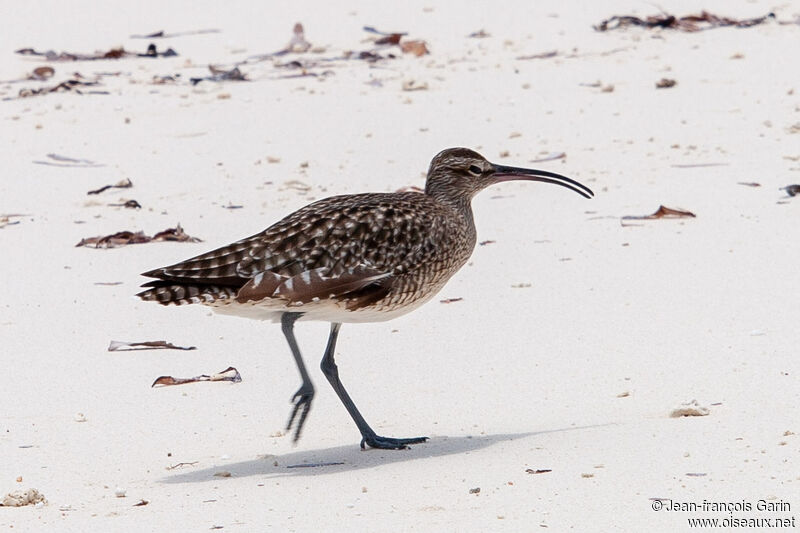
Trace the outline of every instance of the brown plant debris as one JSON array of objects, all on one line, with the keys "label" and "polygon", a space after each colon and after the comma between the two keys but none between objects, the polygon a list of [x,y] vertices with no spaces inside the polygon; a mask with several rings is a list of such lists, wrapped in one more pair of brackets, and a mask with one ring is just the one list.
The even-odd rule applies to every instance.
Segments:
[{"label": "brown plant debris", "polygon": [[86,54],[67,52],[63,52],[57,53],[53,50],[39,51],[32,48],[24,48],[16,50],[15,53],[22,55],[41,57],[49,61],[86,61],[97,60],[120,59],[130,57],[169,57],[178,55],[172,48],[168,48],[165,52],[157,52],[155,44],[150,44],[146,52],[142,53],[130,52],[121,47],[110,49],[104,52],[96,52],[93,54]]},{"label": "brown plant debris", "polygon": [[17,220],[12,220],[12,218],[22,217],[25,216],[30,216],[23,214],[0,214],[0,230],[6,226],[19,224],[21,222]]},{"label": "brown plant debris", "polygon": [[670,208],[660,205],[658,209],[653,213],[649,215],[643,215],[639,216],[633,215],[623,216],[622,220],[645,220],[667,218],[693,218],[697,216],[694,213],[684,210]]},{"label": "brown plant debris", "polygon": [[168,349],[183,350],[187,351],[196,349],[195,346],[184,347],[182,346],[178,346],[163,340],[155,341],[133,342],[117,341],[111,340],[107,350],[110,352],[113,351],[134,351],[158,349]]},{"label": "brown plant debris", "polygon": [[447,304],[448,304],[461,301],[464,299],[461,297],[458,297],[454,298],[449,298],[441,300],[440,299],[440,303]]},{"label": "brown plant debris", "polygon": [[405,53],[411,53],[417,57],[421,57],[423,55],[429,54],[430,52],[425,41],[421,40],[412,40],[410,41],[404,41],[400,43],[401,50]]},{"label": "brown plant debris", "polygon": [[160,232],[151,237],[146,235],[141,231],[135,232],[123,231],[110,235],[84,238],[75,247],[111,248],[133,244],[138,244],[156,241],[197,242],[202,242],[199,238],[192,237],[185,233],[179,223],[176,228],[170,228]]},{"label": "brown plant debris", "polygon": [[761,24],[774,17],[774,13],[769,13],[764,16],[745,19],[737,19],[715,15],[704,10],[700,14],[696,14],[679,17],[666,13],[652,16],[648,16],[644,19],[630,15],[613,16],[593,27],[597,31],[602,32],[632,26],[641,26],[649,29],[658,28],[673,29],[686,32],[693,32],[722,27],[731,26],[742,28],[750,27]]},{"label": "brown plant debris", "polygon": [[[97,87],[101,85],[97,79],[93,80],[86,80],[78,73],[74,73],[73,78],[62,82],[54,86],[35,88],[21,88],[18,93],[18,98],[23,98],[59,92],[71,92],[81,95],[85,93],[79,88],[86,87]],[[109,94],[108,91],[96,90],[88,90],[85,94]],[[7,100],[11,98],[3,98]]]},{"label": "brown plant debris", "polygon": [[44,81],[50,79],[54,75],[55,71],[52,67],[48,66],[42,66],[34,69],[31,75],[28,76],[27,80],[38,81]]},{"label": "brown plant debris", "polygon": [[221,69],[212,65],[208,66],[211,76],[192,78],[190,78],[190,81],[194,86],[202,81],[249,81],[245,74],[240,71],[238,67],[228,70]]},{"label": "brown plant debris", "polygon": [[657,81],[655,85],[657,89],[668,88],[675,87],[673,86],[677,85],[677,81],[673,79],[666,78],[662,78],[658,81]]},{"label": "brown plant debris", "polygon": [[[749,187],[753,187],[753,188],[762,186],[761,185],[761,184],[757,182],[737,182],[737,184]],[[800,191],[800,186],[798,186],[799,188]]]},{"label": "brown plant debris", "polygon": [[525,470],[526,473],[531,474],[540,474],[552,472],[552,469],[538,469],[534,470],[534,469],[529,468]]},{"label": "brown plant debris", "polygon": [[483,29],[470,33],[467,37],[470,38],[487,38],[491,36],[490,34]]},{"label": "brown plant debris", "polygon": [[[128,178],[120,181],[115,184],[111,185],[105,185],[97,189],[87,191],[87,195],[94,195],[99,194],[109,189],[114,188],[130,188],[133,186],[132,181]],[[85,160],[74,160],[68,159],[71,161],[87,161]],[[50,156],[55,154],[47,154]]]},{"label": "brown plant debris", "polygon": [[141,209],[142,206],[135,199],[131,199],[121,203],[111,203],[107,205],[115,207],[121,207],[135,209]]},{"label": "brown plant debris", "polygon": [[793,197],[799,194],[800,194],[800,185],[796,184],[792,184],[782,188],[781,190],[784,190],[787,194],[788,196]]},{"label": "brown plant debris", "polygon": [[140,499],[136,504],[133,504],[133,506],[145,506],[149,504],[149,501],[144,499]]},{"label": "brown plant debris", "polygon": [[150,387],[163,386],[169,386],[206,381],[229,381],[235,383],[241,382],[241,377],[238,371],[233,367],[229,367],[221,372],[210,375],[202,375],[190,378],[175,378],[171,376],[162,376],[157,378]]},{"label": "brown plant debris", "polygon": [[556,57],[558,54],[557,50],[556,50],[535,54],[519,56],[514,59],[521,60],[544,59]]}]

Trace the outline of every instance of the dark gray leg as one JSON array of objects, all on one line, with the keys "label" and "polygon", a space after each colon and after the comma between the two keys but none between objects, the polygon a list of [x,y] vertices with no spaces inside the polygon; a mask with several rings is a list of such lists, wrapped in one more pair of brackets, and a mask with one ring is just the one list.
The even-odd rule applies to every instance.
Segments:
[{"label": "dark gray leg", "polygon": [[295,443],[299,440],[302,429],[310,409],[315,392],[314,387],[309,377],[293,332],[293,325],[303,313],[283,313],[281,317],[282,329],[291,350],[303,382],[301,386],[293,396],[291,401],[294,405],[293,409],[286,427],[287,432],[291,429],[296,418],[297,422],[293,439]]},{"label": "dark gray leg", "polygon": [[378,436],[370,427],[360,413],[339,379],[338,368],[334,359],[334,351],[341,323],[332,323],[329,337],[325,353],[321,362],[321,369],[357,426],[362,435],[361,446],[363,450],[366,444],[373,448],[390,449],[405,449],[407,445],[425,442],[428,437],[404,438],[391,438]]}]

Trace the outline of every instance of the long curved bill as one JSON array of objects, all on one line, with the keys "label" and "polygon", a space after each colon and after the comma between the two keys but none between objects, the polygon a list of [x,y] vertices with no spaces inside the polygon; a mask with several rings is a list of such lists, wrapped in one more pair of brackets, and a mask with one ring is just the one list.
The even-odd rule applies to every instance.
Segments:
[{"label": "long curved bill", "polygon": [[593,191],[584,185],[570,178],[558,174],[540,170],[498,165],[494,165],[495,172],[493,176],[497,182],[520,180],[535,181],[560,185],[576,192],[587,198],[592,198],[594,195]]}]

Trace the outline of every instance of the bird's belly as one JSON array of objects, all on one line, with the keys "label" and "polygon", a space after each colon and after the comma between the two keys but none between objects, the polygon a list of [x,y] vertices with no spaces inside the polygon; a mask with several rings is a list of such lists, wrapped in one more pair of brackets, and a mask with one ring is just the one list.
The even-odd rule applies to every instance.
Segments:
[{"label": "bird's belly", "polygon": [[439,292],[447,280],[438,282],[428,283],[420,290],[399,289],[390,291],[384,298],[370,305],[354,309],[347,309],[348,300],[327,299],[296,305],[288,305],[285,300],[271,298],[253,302],[240,303],[233,299],[218,300],[207,304],[217,313],[252,319],[279,322],[282,314],[287,312],[302,313],[300,320],[307,320],[346,323],[380,322],[393,319],[415,310],[428,301]]}]

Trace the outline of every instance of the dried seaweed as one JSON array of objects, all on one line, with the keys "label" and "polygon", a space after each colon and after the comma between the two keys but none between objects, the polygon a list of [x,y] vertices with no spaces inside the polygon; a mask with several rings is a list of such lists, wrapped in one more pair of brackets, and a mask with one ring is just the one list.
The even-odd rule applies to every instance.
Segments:
[{"label": "dried seaweed", "polygon": [[96,52],[92,54],[65,52],[58,53],[52,50],[41,51],[31,48],[23,48],[14,52],[21,55],[41,57],[48,61],[89,61],[98,60],[119,59],[133,57],[169,57],[179,55],[172,48],[168,48],[165,52],[157,52],[155,44],[151,43],[148,47],[146,52],[142,53],[130,52],[121,47],[110,49],[104,52]]},{"label": "dried seaweed", "polygon": [[189,79],[194,86],[202,81],[213,81],[217,82],[222,81],[249,81],[244,73],[242,73],[238,67],[228,70],[221,69],[211,65],[208,66],[211,76],[192,78]]},{"label": "dried seaweed", "polygon": [[18,98],[25,98],[33,96],[42,95],[58,92],[72,92],[78,94],[109,94],[108,91],[96,90],[81,91],[80,87],[96,87],[101,85],[98,80],[91,80],[79,79],[80,75],[76,73],[74,78],[62,82],[54,86],[37,88],[35,89],[27,88],[19,89]]},{"label": "dried seaweed", "polygon": [[10,225],[15,225],[21,222],[17,220],[12,220],[12,218],[27,216],[30,215],[22,214],[0,214],[0,229]]},{"label": "dried seaweed", "polygon": [[198,382],[203,381],[229,381],[235,383],[241,382],[242,379],[238,371],[233,367],[229,367],[223,371],[210,375],[202,375],[189,378],[175,378],[171,376],[159,376],[150,387],[163,386],[171,386]]},{"label": "dried seaweed", "polygon": [[122,231],[111,235],[91,237],[82,239],[75,247],[111,248],[134,244],[148,243],[154,241],[201,242],[197,237],[192,237],[185,233],[179,223],[176,228],[170,228],[160,232],[151,237],[146,235],[141,231],[136,232],[126,231]]},{"label": "dried seaweed", "polygon": [[411,53],[417,57],[421,57],[423,55],[429,54],[430,52],[425,41],[421,40],[414,40],[408,41],[400,42],[400,46],[403,53]]},{"label": "dried seaweed", "polygon": [[181,346],[177,346],[164,340],[156,341],[132,342],[118,341],[111,340],[107,350],[110,351],[135,351],[159,349],[169,349],[189,351],[197,348],[193,346],[185,347]]},{"label": "dried seaweed", "polygon": [[141,209],[142,206],[135,199],[131,199],[121,203],[111,203],[107,205],[117,207],[121,207],[135,209]]},{"label": "dried seaweed", "polygon": [[[106,185],[94,190],[87,191],[87,195],[96,195],[101,193],[109,189],[114,188],[130,188],[133,186],[132,181],[128,178],[120,181],[115,184],[111,185]],[[52,153],[47,155],[53,155]],[[84,159],[79,161],[85,161]]]},{"label": "dried seaweed", "polygon": [[667,218],[693,218],[697,216],[694,213],[684,210],[670,208],[660,205],[658,209],[653,213],[649,215],[636,216],[634,215],[623,216],[621,220],[645,220]]},{"label": "dried seaweed", "polygon": [[595,30],[601,32],[633,26],[638,26],[650,29],[656,28],[673,29],[686,32],[693,32],[722,27],[732,26],[740,28],[746,28],[761,24],[770,19],[774,19],[775,15],[771,12],[764,16],[745,19],[737,19],[715,15],[704,10],[699,14],[677,17],[667,13],[661,13],[660,15],[648,16],[644,19],[631,15],[613,16],[594,26]]},{"label": "dried seaweed", "polygon": [[785,187],[781,188],[781,190],[785,190],[788,196],[793,197],[799,194],[800,194],[800,185],[796,184],[792,184]]}]

